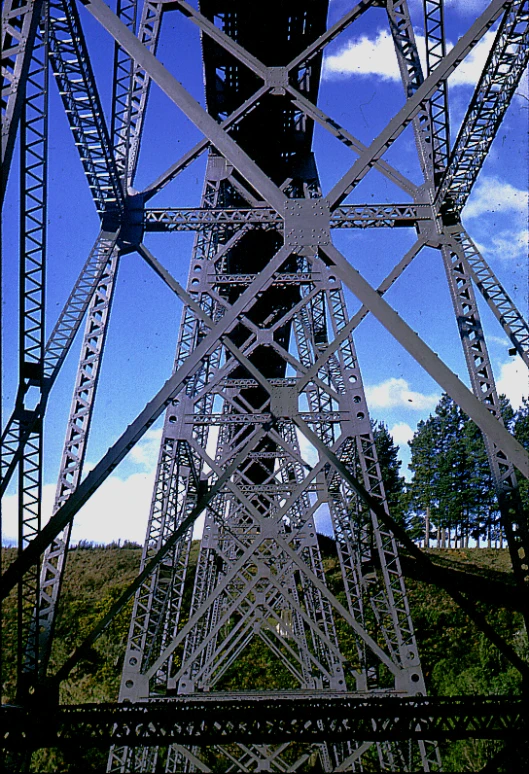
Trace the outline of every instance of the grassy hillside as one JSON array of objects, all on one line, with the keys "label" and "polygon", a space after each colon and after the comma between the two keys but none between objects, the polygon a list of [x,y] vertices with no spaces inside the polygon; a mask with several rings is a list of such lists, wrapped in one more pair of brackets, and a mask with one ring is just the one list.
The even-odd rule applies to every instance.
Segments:
[{"label": "grassy hillside", "polygon": [[[434,695],[479,694],[517,694],[520,689],[519,676],[442,590],[410,578],[407,583],[411,609],[428,689]],[[141,551],[137,546],[136,547],[78,548],[71,551],[62,593],[60,613],[49,672],[54,672],[137,574]],[[60,697],[62,703],[71,703],[115,701],[118,695],[121,665],[128,631],[131,604],[100,638],[86,658],[62,685]],[[510,563],[506,550],[466,549],[462,550],[430,550],[434,559],[453,569],[465,568],[485,578],[510,580]],[[478,771],[487,761],[498,744],[493,742],[459,742],[442,749],[445,771]],[[16,610],[13,595],[5,605],[3,640],[4,650],[3,701],[14,700]],[[522,622],[519,614],[498,607],[487,611],[489,620],[520,653],[527,655],[527,641],[522,632]],[[236,678],[239,688],[250,687],[258,675],[263,684],[273,684],[274,678],[264,652],[246,657],[247,665],[238,663]],[[78,771],[79,761],[70,761],[53,751],[41,751],[34,756],[33,771]],[[321,540],[329,586],[340,596],[340,571],[331,540]],[[104,770],[104,756],[91,752],[83,763],[83,770]],[[14,549],[6,549],[4,556],[7,565],[14,556]],[[196,562],[198,543],[192,555],[192,561]],[[341,637],[348,639],[345,630]]]}]

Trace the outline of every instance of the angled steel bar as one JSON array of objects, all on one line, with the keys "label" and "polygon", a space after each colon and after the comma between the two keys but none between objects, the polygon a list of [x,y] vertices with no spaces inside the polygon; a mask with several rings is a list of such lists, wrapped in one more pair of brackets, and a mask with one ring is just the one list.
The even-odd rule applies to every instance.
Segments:
[{"label": "angled steel bar", "polygon": [[2,61],[1,114],[2,118],[1,161],[2,169],[0,202],[3,200],[13,153],[25,88],[24,86],[28,71],[36,33],[41,18],[42,0],[5,0],[2,9],[2,39],[1,43]]},{"label": "angled steel bar", "polygon": [[68,500],[41,531],[38,537],[30,544],[19,558],[12,563],[2,576],[1,594],[3,599],[18,581],[19,573],[23,573],[37,561],[40,555],[74,517],[76,513],[112,472],[183,387],[185,382],[196,369],[201,359],[216,343],[220,335],[227,331],[241,313],[255,301],[255,295],[270,282],[275,271],[288,257],[289,249],[281,248],[270,263],[256,278],[240,297],[229,314],[224,316],[201,342],[195,351],[193,357],[186,360],[174,375],[169,378],[160,390],[95,467],[85,478]]},{"label": "angled steel bar", "polygon": [[502,21],[451,154],[449,163],[437,194],[436,203],[445,213],[445,217],[450,221],[459,214],[465,205],[516,88],[529,60],[529,3],[525,0],[515,0],[508,4],[505,16]]},{"label": "angled steel bar", "polygon": [[472,599],[467,599],[460,591],[457,582],[447,574],[438,574],[438,568],[431,560],[410,538],[405,530],[387,514],[377,501],[350,472],[346,466],[332,450],[327,447],[301,418],[297,417],[294,422],[305,436],[329,462],[334,468],[351,486],[392,533],[402,546],[406,548],[413,557],[417,559],[424,571],[431,577],[436,577],[436,582],[445,589],[448,593],[487,637],[519,671],[525,681],[529,680],[529,667],[526,662],[509,643],[505,641],[487,621],[485,617],[476,607]]},{"label": "angled steel bar", "polygon": [[[430,99],[429,105],[433,144],[434,184],[438,185],[446,168],[450,152],[450,125],[448,105],[448,86],[446,80],[441,80],[438,84],[437,90]],[[427,77],[431,74],[446,56],[446,44],[444,20],[444,0],[423,0],[426,53]]]},{"label": "angled steel bar", "polygon": [[131,33],[102,0],[81,0],[87,9],[145,71],[196,126],[243,176],[266,200],[277,212],[282,212],[286,198],[262,171],[219,125],[191,96],[166,68]]},{"label": "angled steel bar", "polygon": [[506,0],[494,0],[446,56],[442,63],[425,80],[403,107],[394,117],[349,170],[327,195],[326,200],[332,210],[341,203],[367,173],[372,166],[384,153],[420,111],[422,105],[435,93],[438,83],[450,75],[502,13],[511,3]]},{"label": "angled steel bar", "polygon": [[327,45],[331,42],[344,30],[358,18],[367,10],[377,4],[379,0],[361,0],[337,22],[320,36],[317,40],[310,44],[299,54],[289,62],[286,69],[290,72],[303,65],[322,52]]},{"label": "angled steel bar", "polygon": [[[478,398],[498,421],[502,422],[500,401],[496,388],[494,377],[470,275],[465,264],[461,259],[461,250],[444,245],[442,249],[442,255],[460,335],[473,391]],[[505,455],[491,439],[484,435],[484,440],[500,510],[502,526],[506,533],[514,574],[521,590],[526,590],[529,579],[529,536],[527,516],[524,512],[513,465]],[[529,625],[529,615],[525,621]]]},{"label": "angled steel bar", "polygon": [[106,269],[109,258],[116,244],[120,229],[113,232],[101,231],[62,311],[46,345],[43,366],[43,397],[34,409],[28,409],[21,406],[16,406],[3,432],[1,440],[2,454],[2,476],[0,486],[0,494],[4,493],[20,458],[22,442],[37,425],[45,411],[47,397],[59,372],[78,331],[92,296]]},{"label": "angled steel bar", "polygon": [[[41,8],[42,14],[35,37],[28,69],[20,120],[21,177],[20,182],[20,232],[19,385],[15,407],[21,414],[31,409],[32,402],[42,400],[45,383],[44,378],[45,288],[47,211],[48,86],[48,7],[46,1]],[[39,421],[25,439],[24,426],[19,424],[19,441],[21,452],[18,474],[18,547],[19,553],[39,534],[41,525],[42,463],[43,427]],[[21,699],[34,681],[39,652],[24,653],[23,644],[28,635],[31,622],[30,608],[39,594],[39,564],[20,579],[18,589],[18,627],[17,696]]]},{"label": "angled steel bar", "polygon": [[[150,90],[150,76],[131,59],[129,59],[132,67],[126,93],[120,101],[123,103],[121,121],[114,121],[116,163],[121,174],[125,174],[127,187],[131,187],[134,182],[137,165],[146,109]],[[144,0],[141,16],[138,27],[138,39],[155,55],[161,28],[163,11],[165,3],[148,0]],[[116,47],[119,52],[120,61],[126,61],[127,57],[120,47],[116,43]]]},{"label": "angled steel bar", "polygon": [[[503,424],[494,378],[470,276],[459,256],[460,250],[452,251],[448,245],[442,245],[441,250],[456,319],[470,378],[473,393],[499,422]],[[494,485],[497,494],[502,524],[507,537],[515,575],[520,589],[526,589],[529,578],[529,535],[513,465],[505,458],[505,454],[485,435],[484,440]],[[390,20],[393,24],[395,42],[403,79],[408,95],[415,94],[423,79],[406,3],[405,1],[387,5]],[[423,176],[433,199],[435,195],[434,180],[433,134],[428,111],[424,111],[414,119],[414,129],[422,162]],[[405,41],[399,43],[399,37],[403,37]]]},{"label": "angled steel bar", "polygon": [[146,560],[138,576],[126,589],[104,617],[99,621],[89,634],[54,675],[49,679],[58,686],[68,675],[74,667],[83,657],[100,635],[110,624],[153,573],[163,559],[182,539],[235,471],[243,458],[254,445],[259,442],[260,437],[257,432],[252,438],[250,443],[245,445],[222,474],[201,497],[199,501],[189,514],[167,538],[165,543],[160,545],[157,552]]},{"label": "angled steel bar", "polygon": [[[274,82],[274,70],[279,69],[265,67],[260,61],[250,54],[227,34],[222,31],[194,9],[184,0],[178,0],[177,4],[180,10],[193,21],[209,36],[262,79],[271,88]],[[301,94],[301,93],[286,81],[284,87],[295,97],[294,101],[306,114],[310,115],[335,136],[359,153],[365,150],[365,146],[358,140],[328,117]],[[406,191],[412,193],[416,193],[416,187],[397,171],[384,161],[379,161],[377,166],[382,172]],[[350,12],[343,19],[337,26],[342,30],[362,13],[372,3],[364,3],[357,6]],[[329,36],[325,36],[325,42],[321,41],[310,55],[312,57],[319,53],[320,49],[334,38],[337,32]],[[292,62],[285,70],[295,69]]]},{"label": "angled steel bar", "polygon": [[98,93],[76,5],[74,0],[50,0],[50,58],[73,136],[97,211],[101,213],[123,208],[123,194],[112,152],[110,139]]},{"label": "angled steel bar", "polygon": [[[131,117],[131,95],[134,64],[131,58],[116,43],[114,49],[114,57],[112,87],[112,108],[110,133],[116,168],[122,178],[128,168],[128,160],[130,145]],[[138,0],[118,0],[116,6],[116,14],[135,35],[137,30]]]},{"label": "angled steel bar", "polygon": [[369,284],[347,261],[335,247],[329,244],[320,248],[330,262],[334,266],[339,277],[370,310],[379,321],[432,377],[456,402],[480,428],[484,434],[491,438],[525,477],[529,479],[529,457],[524,449],[475,397],[458,378]]},{"label": "angled steel bar", "polygon": [[[160,176],[142,191],[145,201],[147,201],[159,192],[207,149],[210,144],[208,139],[204,138],[185,154],[177,162],[173,164]],[[265,85],[259,89],[247,100],[241,105],[227,118],[220,123],[221,128],[226,129],[235,124],[259,103],[260,99],[269,91],[269,87]]]},{"label": "angled steel bar", "polygon": [[491,269],[475,244],[462,226],[458,225],[445,230],[455,239],[460,259],[465,265],[475,284],[520,356],[529,368],[529,325],[518,310],[499,280]]},{"label": "angled steel bar", "polygon": [[234,56],[240,62],[250,69],[256,75],[266,81],[268,73],[268,68],[263,65],[260,61],[239,44],[230,36],[225,34],[222,30],[194,8],[185,0],[175,0],[174,5],[188,18],[213,40]]},{"label": "angled steel bar", "polygon": [[[89,306],[78,369],[60,468],[56,494],[53,509],[53,515],[76,489],[81,479],[93,412],[115,286],[120,251],[113,250],[93,295]],[[38,676],[40,681],[44,680],[50,655],[60,589],[65,568],[72,527],[71,522],[48,548],[43,556],[39,592],[40,596],[39,603],[35,611],[26,650],[38,653]]]},{"label": "angled steel bar", "polygon": [[[347,146],[352,148],[356,153],[361,154],[366,150],[366,146],[355,137],[346,129],[342,127],[333,119],[328,116],[291,85],[288,85],[287,90],[292,96],[293,102],[300,110],[319,124]],[[382,158],[375,161],[375,167],[390,180],[411,196],[416,198],[417,192],[417,186]]]},{"label": "angled steel bar", "polygon": [[[407,0],[387,0],[386,7],[390,28],[393,39],[403,83],[407,98],[411,97],[424,81],[424,77],[415,39],[413,28],[409,12]],[[415,134],[420,165],[424,179],[433,182],[433,135],[429,103],[424,102],[420,107],[413,120]]]}]

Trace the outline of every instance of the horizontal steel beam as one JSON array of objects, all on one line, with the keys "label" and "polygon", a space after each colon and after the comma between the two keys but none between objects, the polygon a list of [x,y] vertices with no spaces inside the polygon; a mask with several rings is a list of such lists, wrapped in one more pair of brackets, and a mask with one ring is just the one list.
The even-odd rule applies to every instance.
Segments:
[{"label": "horizontal steel beam", "polygon": [[[144,226],[147,231],[190,231],[201,230],[206,226],[210,228],[227,228],[243,224],[265,229],[276,228],[283,228],[283,219],[274,209],[266,207],[246,208],[200,208],[167,207],[146,209],[144,213]],[[387,227],[414,226],[420,221],[427,221],[433,217],[432,208],[426,204],[405,204],[342,205],[331,214],[330,223],[331,228],[366,228],[371,227],[382,228]]]},{"label": "horizontal steel beam", "polygon": [[387,741],[417,739],[442,740],[471,739],[515,739],[525,732],[527,724],[524,699],[517,697],[403,697],[386,694],[374,695],[302,692],[251,694],[220,694],[177,696],[170,700],[131,704],[92,704],[28,709],[6,706],[2,709],[3,749],[17,750],[56,747],[74,749],[105,748],[112,744],[143,747],[176,744],[202,746],[232,742],[247,744],[277,743],[289,741],[334,743],[354,739],[365,741]]}]

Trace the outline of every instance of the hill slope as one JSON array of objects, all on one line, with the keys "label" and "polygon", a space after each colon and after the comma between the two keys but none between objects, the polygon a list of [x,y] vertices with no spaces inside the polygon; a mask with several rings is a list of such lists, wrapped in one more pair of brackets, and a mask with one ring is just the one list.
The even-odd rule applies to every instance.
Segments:
[{"label": "hill slope", "polygon": [[[409,600],[428,690],[432,695],[481,694],[517,694],[520,690],[520,677],[443,591],[429,584],[410,578],[407,582]],[[70,552],[61,601],[60,610],[49,673],[55,671],[137,574],[141,552],[138,547],[80,547]],[[127,636],[132,604],[122,614],[99,639],[87,657],[61,686],[61,703],[74,703],[116,701],[118,695],[121,667]],[[483,579],[510,581],[510,565],[507,550],[466,549],[460,550],[429,551],[435,560],[454,570],[464,569]],[[479,771],[498,747],[498,742],[457,742],[442,750],[445,771]],[[5,604],[3,640],[4,655],[3,700],[14,700],[16,609],[13,595]],[[523,654],[527,655],[527,643],[520,614],[497,606],[489,610],[484,603],[478,603],[496,629]],[[34,757],[32,771],[79,771],[79,760],[70,761],[55,751],[40,751]],[[329,587],[340,589],[340,571],[332,540],[321,537],[321,544]],[[83,760],[83,771],[104,770],[104,756],[90,751]],[[238,679],[250,684],[256,665],[249,662],[245,675],[244,662],[238,664]],[[6,549],[3,554],[7,565],[14,556],[14,549]],[[268,667],[262,659],[258,666],[262,679]],[[198,542],[192,553],[192,561],[196,562]]]}]

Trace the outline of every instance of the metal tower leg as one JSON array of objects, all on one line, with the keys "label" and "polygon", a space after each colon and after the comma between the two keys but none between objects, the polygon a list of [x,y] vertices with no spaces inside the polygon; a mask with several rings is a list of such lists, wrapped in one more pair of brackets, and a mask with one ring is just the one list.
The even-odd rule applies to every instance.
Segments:
[{"label": "metal tower leg", "polygon": [[[20,255],[21,265],[20,290],[20,383],[15,410],[19,417],[19,442],[22,452],[19,464],[18,488],[19,508],[19,552],[39,533],[41,526],[42,460],[43,429],[41,420],[27,433],[24,425],[35,405],[41,400],[44,388],[44,326],[47,199],[48,87],[48,5],[44,3],[31,54],[21,118],[21,234]],[[35,684],[39,657],[37,648],[24,653],[24,646],[31,624],[32,608],[39,594],[40,567],[36,565],[21,579],[18,589],[18,696],[21,702]]]},{"label": "metal tower leg", "polygon": [[[53,513],[57,511],[77,487],[81,478],[93,411],[112,302],[119,257],[119,250],[111,250],[106,269],[96,288],[89,306],[78,369],[61,463]],[[61,585],[68,551],[72,525],[70,524],[53,542],[44,555],[40,580],[40,601],[33,620],[27,649],[38,648],[39,662],[39,680],[44,680],[51,650],[52,637]],[[38,635],[38,646],[34,641]]]}]

